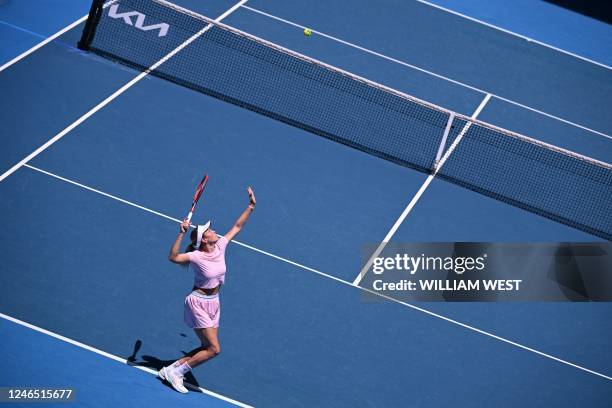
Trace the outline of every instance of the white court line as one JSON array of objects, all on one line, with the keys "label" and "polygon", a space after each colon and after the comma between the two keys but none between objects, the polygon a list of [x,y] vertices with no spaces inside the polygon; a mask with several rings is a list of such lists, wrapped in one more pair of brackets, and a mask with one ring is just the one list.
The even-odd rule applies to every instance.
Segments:
[{"label": "white court line", "polygon": [[[94,114],[145,77],[198,38],[212,27],[212,23],[208,25],[196,33],[150,67],[131,80],[67,127],[16,164],[0,176],[0,182],[13,173],[22,166],[45,150],[59,140]],[[215,19],[214,21],[219,22],[232,13],[249,0],[242,0]]]},{"label": "white court line", "polygon": [[34,52],[65,33],[70,30],[77,26],[87,19],[87,14],[71,24],[62,29],[51,36],[40,42],[31,48],[9,61],[0,67],[0,72],[11,66]]},{"label": "white court line", "polygon": [[[473,122],[467,122],[457,137],[453,142],[442,158],[432,174],[430,174],[401,214],[377,248],[370,257],[354,280],[353,285],[359,285],[374,261],[380,254],[391,240],[397,230],[412,210],[432,181],[437,174],[439,170],[450,156]],[[475,120],[492,96],[488,93],[471,116]]]},{"label": "white court line", "polygon": [[249,6],[241,6],[243,8],[289,25],[303,29],[308,28],[314,33],[321,36],[359,50],[392,62],[418,71],[437,78],[463,87],[485,95],[490,94],[497,99],[539,114],[597,135],[612,139],[612,136],[602,132],[551,114],[493,93],[433,72],[406,62],[341,39],[314,29],[267,13]]},{"label": "white court line", "polygon": [[139,205],[134,203],[96,189],[90,187],[72,180],[68,179],[46,171],[28,164],[24,164],[24,166],[47,175],[82,188],[118,201],[123,203],[140,209],[145,211],[159,216],[176,222],[181,223],[181,220],[174,218]]},{"label": "white court line", "polygon": [[[234,240],[231,242],[265,255],[332,280],[393,302],[443,320],[450,323],[503,342],[522,349],[578,369],[612,381],[612,377],[600,373],[540,351],[513,341],[444,316],[388,296],[383,294],[363,287],[309,267],[241,242]],[[178,223],[182,222],[180,220],[117,197],[74,181],[26,164],[25,167],[88,190],[129,205],[160,216]]]},{"label": "white court line", "polygon": [[[88,186],[78,182],[58,175],[36,167],[26,163],[23,167],[25,167],[73,185],[117,201],[172,221],[181,224],[181,220],[164,214],[148,208],[94,188]],[[341,279],[335,277],[318,271],[303,265],[256,248],[238,241],[232,239],[232,243],[239,245],[274,258],[301,268],[344,283]]]},{"label": "white court line", "polygon": [[612,67],[588,58],[560,48],[551,45],[514,32],[489,23],[483,21],[435,4],[424,0],[415,0],[418,2],[435,8],[446,12],[466,19],[488,27],[505,33],[542,46],[579,59],[593,64],[607,69],[612,70]]},{"label": "white court line", "polygon": [[[12,65],[54,40],[68,31],[69,31],[83,22],[87,19],[88,15],[86,15],[67,26],[51,36],[14,58],[0,67],[0,72],[1,72]],[[111,0],[103,5],[103,9],[107,7],[117,0]]]},{"label": "white court line", "polygon": [[[140,366],[132,364],[125,359],[77,341],[58,334],[45,329],[23,321],[7,315],[0,313],[0,317],[6,320],[17,324],[41,333],[81,348],[105,357],[123,364],[134,367],[150,374],[157,376],[157,371],[148,367]],[[187,383],[184,384],[189,388],[195,390],[230,403],[237,406],[245,408],[253,408],[248,405],[212,391]]]}]

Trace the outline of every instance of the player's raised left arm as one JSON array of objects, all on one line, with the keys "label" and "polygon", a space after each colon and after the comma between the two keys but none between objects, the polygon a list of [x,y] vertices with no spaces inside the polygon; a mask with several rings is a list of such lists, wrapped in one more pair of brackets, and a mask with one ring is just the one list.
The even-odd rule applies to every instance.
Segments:
[{"label": "player's raised left arm", "polygon": [[241,231],[255,207],[256,203],[256,199],[252,188],[249,186],[247,190],[249,197],[249,203],[248,207],[244,210],[230,230],[224,236],[230,241]]}]

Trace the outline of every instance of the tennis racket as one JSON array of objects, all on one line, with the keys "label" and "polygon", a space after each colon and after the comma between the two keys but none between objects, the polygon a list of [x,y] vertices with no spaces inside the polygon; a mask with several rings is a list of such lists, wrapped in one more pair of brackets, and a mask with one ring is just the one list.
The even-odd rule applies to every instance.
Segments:
[{"label": "tennis racket", "polygon": [[208,176],[206,173],[204,177],[198,186],[193,197],[192,204],[187,217],[187,221],[190,222],[192,217],[195,210],[195,208],[200,198],[208,180]]}]

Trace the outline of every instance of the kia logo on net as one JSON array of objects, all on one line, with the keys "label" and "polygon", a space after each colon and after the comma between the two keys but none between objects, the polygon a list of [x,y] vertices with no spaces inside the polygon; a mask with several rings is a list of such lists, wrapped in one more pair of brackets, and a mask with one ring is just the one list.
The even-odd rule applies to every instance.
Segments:
[{"label": "kia logo on net", "polygon": [[[118,6],[119,5],[115,4],[110,7],[108,16],[115,19],[122,19],[127,24],[135,27],[143,31],[159,30],[158,37],[166,36],[169,28],[169,25],[165,23],[162,23],[146,26],[144,24],[146,16],[143,14],[136,11],[117,13]],[[136,17],[135,24],[132,18]]]}]

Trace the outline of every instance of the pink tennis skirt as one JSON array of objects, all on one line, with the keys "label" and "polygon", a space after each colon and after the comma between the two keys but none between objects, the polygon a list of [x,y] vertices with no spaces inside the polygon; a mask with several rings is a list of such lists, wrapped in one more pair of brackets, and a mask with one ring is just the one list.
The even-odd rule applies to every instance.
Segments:
[{"label": "pink tennis skirt", "polygon": [[218,293],[210,296],[194,291],[189,294],[185,299],[184,312],[184,322],[191,328],[218,328],[220,316],[220,308],[219,295]]}]

